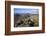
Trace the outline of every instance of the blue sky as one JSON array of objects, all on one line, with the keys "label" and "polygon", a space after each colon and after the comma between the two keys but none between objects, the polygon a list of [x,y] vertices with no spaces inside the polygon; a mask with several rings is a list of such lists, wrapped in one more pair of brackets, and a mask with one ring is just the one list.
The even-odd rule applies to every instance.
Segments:
[{"label": "blue sky", "polygon": [[15,14],[18,13],[22,14],[23,13],[27,13],[34,14],[38,14],[39,13],[39,9],[35,9],[23,8],[14,8],[14,12]]}]

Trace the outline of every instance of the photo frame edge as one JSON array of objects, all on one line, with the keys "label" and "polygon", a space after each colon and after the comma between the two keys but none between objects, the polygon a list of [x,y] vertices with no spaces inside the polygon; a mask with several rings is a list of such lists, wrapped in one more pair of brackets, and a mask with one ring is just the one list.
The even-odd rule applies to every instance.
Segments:
[{"label": "photo frame edge", "polygon": [[[12,32],[10,31],[10,24],[9,27],[7,26],[7,16],[8,14],[6,14],[7,13],[7,8],[9,7],[7,5],[9,5],[10,8],[10,4],[8,4],[8,2],[11,2],[11,1],[5,1],[5,35],[10,35],[11,34],[11,35],[15,35],[15,32]],[[43,26],[42,28],[44,29],[42,31],[39,31],[39,32],[35,31],[35,32],[32,31],[31,35],[32,34],[36,32],[36,33],[44,33],[45,32],[45,7],[44,7],[44,3],[41,3],[42,5],[41,6],[42,6],[42,8],[44,8],[44,9],[42,9],[43,11],[42,11],[42,15],[43,15],[42,20],[43,23],[42,26]],[[23,32],[22,34],[30,34],[30,32],[28,31],[25,32],[25,33]],[[19,32],[18,33],[16,32],[16,34],[19,34]],[[14,1],[12,1],[13,3]],[[26,32],[28,32],[28,33],[26,33]],[[44,22],[43,22],[44,19]],[[30,3],[32,3],[30,2]],[[44,24],[44,26],[43,25]],[[16,1],[15,1],[16,2]],[[10,11],[9,12],[10,12]],[[10,14],[9,14],[10,15]],[[10,17],[10,16],[9,17]],[[10,19],[10,18],[9,18]],[[9,23],[10,23],[10,22]],[[8,29],[9,29],[9,30]],[[21,34],[21,33],[20,34]]]}]

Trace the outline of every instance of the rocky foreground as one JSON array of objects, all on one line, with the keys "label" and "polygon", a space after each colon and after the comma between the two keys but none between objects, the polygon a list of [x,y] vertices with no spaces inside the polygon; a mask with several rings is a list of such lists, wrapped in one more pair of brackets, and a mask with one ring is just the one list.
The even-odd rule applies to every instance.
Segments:
[{"label": "rocky foreground", "polygon": [[[22,15],[18,17],[15,17],[14,20],[14,26],[17,27],[34,27],[35,25],[35,27],[39,25],[39,16],[36,14],[32,14],[34,15]],[[17,20],[17,22],[15,18],[19,18]]]}]

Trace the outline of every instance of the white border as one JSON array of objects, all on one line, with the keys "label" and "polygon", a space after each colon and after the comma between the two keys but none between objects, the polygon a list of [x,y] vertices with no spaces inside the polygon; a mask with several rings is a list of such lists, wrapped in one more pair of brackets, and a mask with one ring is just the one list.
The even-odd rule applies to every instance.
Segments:
[{"label": "white border", "polygon": [[[34,30],[42,30],[42,7],[40,6],[28,6],[16,5],[11,5],[11,31],[23,31]],[[39,9],[39,27],[15,27],[14,29],[14,8],[30,8],[34,9],[35,7],[35,9]]]}]

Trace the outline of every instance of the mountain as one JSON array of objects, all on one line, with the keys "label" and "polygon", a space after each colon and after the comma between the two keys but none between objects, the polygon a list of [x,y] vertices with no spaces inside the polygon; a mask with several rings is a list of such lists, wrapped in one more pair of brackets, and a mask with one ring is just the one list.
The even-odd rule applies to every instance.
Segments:
[{"label": "mountain", "polygon": [[37,16],[39,15],[37,14],[32,14],[28,13],[24,14],[26,13],[20,13],[22,14],[18,13],[20,14],[17,13],[13,15],[17,18],[26,17]]}]

